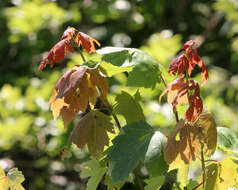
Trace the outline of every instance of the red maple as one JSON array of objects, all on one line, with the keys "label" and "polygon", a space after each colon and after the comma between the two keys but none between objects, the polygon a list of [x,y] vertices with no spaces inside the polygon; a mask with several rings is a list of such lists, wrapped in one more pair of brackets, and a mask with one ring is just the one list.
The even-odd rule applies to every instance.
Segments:
[{"label": "red maple", "polygon": [[191,76],[191,74],[194,69],[195,65],[198,65],[202,70],[202,85],[204,85],[208,79],[208,72],[205,65],[203,61],[198,54],[198,53],[195,47],[194,48],[195,42],[192,40],[190,40],[183,44],[182,50],[184,50],[184,51],[180,53],[180,55],[172,60],[169,69],[169,73],[175,75],[175,74],[184,75],[186,72],[187,70],[188,75]]},{"label": "red maple", "polygon": [[39,71],[44,69],[45,68],[47,64],[49,64],[51,68],[55,65],[54,64],[61,61],[65,58],[66,54],[67,51],[72,52],[74,51],[71,44],[70,40],[66,39],[64,39],[59,42],[51,49],[47,55],[41,62],[38,68]]},{"label": "red maple", "polygon": [[78,43],[79,48],[81,44],[82,48],[91,53],[92,52],[96,52],[95,46],[94,43],[96,43],[99,47],[100,45],[100,43],[96,40],[86,34],[82,32],[78,32],[74,40],[77,45]]}]

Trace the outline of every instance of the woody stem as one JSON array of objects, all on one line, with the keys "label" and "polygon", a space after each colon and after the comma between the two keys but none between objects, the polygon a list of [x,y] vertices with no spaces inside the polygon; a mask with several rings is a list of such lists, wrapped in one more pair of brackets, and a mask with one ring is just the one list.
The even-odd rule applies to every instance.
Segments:
[{"label": "woody stem", "polygon": [[[178,113],[176,107],[174,107],[173,110],[176,120],[177,124],[179,121]],[[162,81],[165,87],[167,87],[167,82],[165,80],[163,75],[161,74],[163,73],[160,73]]]}]

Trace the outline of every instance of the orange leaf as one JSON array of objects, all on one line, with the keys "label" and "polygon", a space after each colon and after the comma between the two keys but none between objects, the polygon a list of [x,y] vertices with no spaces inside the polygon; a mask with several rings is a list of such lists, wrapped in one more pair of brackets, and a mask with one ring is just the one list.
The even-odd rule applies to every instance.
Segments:
[{"label": "orange leaf", "polygon": [[95,106],[97,98],[99,94],[98,95],[99,90],[102,101],[106,100],[108,90],[108,86],[107,82],[105,78],[101,76],[97,68],[95,69],[89,69],[86,67],[78,67],[70,70],[65,73],[60,79],[57,83],[54,91],[51,97],[49,102],[51,105],[51,109],[53,113],[55,119],[60,115],[61,115],[65,125],[71,122],[77,115],[79,111],[85,112],[88,106],[89,101],[91,106]]},{"label": "orange leaf", "polygon": [[203,149],[206,156],[211,156],[214,152],[216,148],[217,138],[217,133],[215,120],[209,112],[204,112],[197,121],[193,124],[185,123],[185,121],[181,120],[177,123],[168,139],[167,143],[164,148],[164,157],[167,163],[170,164],[174,161],[179,157],[183,160],[185,164],[189,164],[191,161],[196,159],[196,157],[200,155],[201,151],[201,142],[204,146]]},{"label": "orange leaf", "polygon": [[86,67],[77,67],[79,68],[74,68],[65,73],[57,83],[56,86],[56,90],[59,91],[57,97],[58,98],[60,98],[66,96],[72,91],[73,91],[78,88],[81,81],[81,80],[85,74],[88,68]]},{"label": "orange leaf", "polygon": [[168,85],[162,93],[159,98],[159,103],[161,100],[162,96],[164,96],[167,91],[168,93],[167,98],[167,102],[173,104],[175,107],[178,104],[188,104],[187,89],[187,84],[182,77],[175,80]]},{"label": "orange leaf", "polygon": [[103,101],[107,100],[106,99],[106,98],[108,91],[108,87],[109,89],[107,81],[104,77],[101,76],[98,70],[99,69],[92,69],[94,70],[89,70],[90,74],[90,80],[93,85],[98,87],[100,90],[100,96]]},{"label": "orange leaf", "polygon": [[64,32],[61,38],[62,39],[64,39],[71,40],[74,36],[77,30],[78,29],[76,29],[72,27],[68,27]]},{"label": "orange leaf", "polygon": [[74,40],[77,45],[78,43],[79,48],[81,44],[82,48],[91,53],[93,52],[97,52],[96,51],[94,43],[96,43],[99,47],[100,45],[100,43],[96,40],[86,34],[82,32],[78,32]]},{"label": "orange leaf", "polygon": [[188,164],[189,163],[197,157],[194,156],[198,153],[200,153],[198,148],[200,144],[199,145],[197,141],[191,141],[193,140],[189,131],[189,125],[185,124],[184,120],[180,120],[176,125],[172,133],[169,137],[167,143],[164,148],[164,157],[167,163],[170,164],[175,160],[176,160],[177,156],[180,156],[184,163]]},{"label": "orange leaf", "polygon": [[44,69],[48,63],[52,68],[54,65],[54,64],[61,61],[65,58],[66,54],[67,51],[72,52],[73,52],[73,50],[72,45],[70,41],[66,39],[64,39],[59,42],[51,49],[46,57],[41,62],[38,68],[39,71]]}]

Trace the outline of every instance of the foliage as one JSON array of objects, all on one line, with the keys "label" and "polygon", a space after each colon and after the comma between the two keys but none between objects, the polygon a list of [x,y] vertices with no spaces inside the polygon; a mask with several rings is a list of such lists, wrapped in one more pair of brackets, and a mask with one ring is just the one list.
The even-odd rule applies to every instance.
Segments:
[{"label": "foliage", "polygon": [[[157,61],[147,54],[136,49],[122,48],[105,48],[99,51],[99,59],[93,68],[89,67],[90,60],[86,60],[83,54],[79,49],[83,64],[75,66],[64,74],[57,83],[50,101],[53,114],[55,119],[61,114],[65,127],[77,116],[79,111],[85,112],[78,123],[72,131],[69,140],[69,146],[74,142],[80,149],[86,145],[92,158],[87,164],[80,177],[90,177],[86,189],[95,190],[106,172],[109,182],[104,182],[109,187],[118,184],[122,184],[129,180],[130,174],[134,172],[136,181],[141,190],[146,189],[158,189],[165,184],[165,177],[171,184],[175,183],[177,187],[187,189],[187,184],[190,188],[193,184],[187,183],[189,165],[198,158],[201,160],[202,175],[201,173],[202,182],[197,182],[193,189],[197,189],[201,185],[206,189],[225,189],[237,186],[237,163],[226,157],[222,162],[209,160],[216,150],[217,142],[217,132],[216,123],[212,114],[204,109],[203,101],[200,95],[200,87],[198,82],[190,79],[192,72],[197,64],[202,70],[202,86],[208,81],[208,72],[205,64],[198,54],[195,41],[191,40],[183,44],[182,53],[171,61],[168,73],[172,75],[179,74],[178,78],[167,85],[163,73],[159,68]],[[127,72],[127,86],[150,88],[153,90],[157,83],[163,82],[165,88],[159,97],[159,101],[168,92],[167,101],[172,104],[172,108],[176,119],[176,124],[168,139],[159,130],[155,131],[145,120],[142,107],[140,105],[141,97],[138,88],[133,98],[128,92],[124,91],[115,98],[116,105],[112,107],[107,98],[109,89],[105,69],[101,64],[103,61],[118,67],[133,66],[133,69]],[[58,63],[64,59],[66,49],[57,51],[58,44],[68,39],[66,46],[70,45],[71,52],[74,52],[71,45],[75,40],[80,32],[74,37],[76,29],[72,27],[68,27],[63,34],[62,40],[54,46],[40,64],[39,70],[43,70],[48,62]],[[93,42],[98,42],[89,36],[83,40],[89,45],[86,47],[82,45],[82,49],[97,56]],[[220,130],[220,146],[224,145],[229,146],[225,141],[229,141],[231,137],[224,131]],[[140,169],[143,165],[147,168],[150,179],[145,180],[146,188],[142,179]],[[185,104],[189,105],[183,117],[177,112],[177,106]],[[114,133],[114,128],[110,116],[114,118],[115,126],[119,131],[111,140],[107,132]],[[170,179],[172,168],[178,168],[177,179]],[[116,114],[121,114],[126,120],[126,124],[122,126]],[[233,173],[232,178],[227,175],[228,165],[232,165]],[[55,56],[61,59],[51,59],[51,55]],[[151,81],[147,74],[154,76]],[[205,164],[210,161],[215,162],[211,164]],[[92,172],[93,168],[97,171]],[[97,109],[97,101],[99,109]]]},{"label": "foliage", "polygon": [[[85,162],[90,159],[87,146],[79,150],[74,144],[69,148],[67,143],[71,133],[80,118],[87,113],[80,112],[65,128],[62,119],[54,120],[49,111],[49,98],[61,73],[65,73],[67,69],[74,69],[74,65],[84,65],[94,69],[100,61],[98,69],[102,76],[107,76],[109,87],[107,98],[122,127],[128,123],[126,117],[133,114],[119,113],[115,110],[117,102],[116,97],[126,93],[134,99],[136,104],[142,108],[143,118],[158,134],[171,134],[176,121],[171,107],[164,97],[159,105],[157,99],[164,89],[163,85],[159,83],[161,79],[157,71],[161,71],[168,84],[175,80],[176,75],[168,75],[169,65],[186,40],[194,40],[199,47],[197,49],[209,72],[209,80],[200,90],[200,96],[203,102],[203,109],[208,109],[215,119],[218,126],[223,126],[217,128],[217,137],[218,149],[211,158],[220,161],[227,154],[237,156],[237,124],[238,120],[237,71],[237,6],[235,1],[231,0],[201,1],[196,0],[192,1],[132,1],[124,0],[102,1],[74,1],[12,0],[0,2],[0,30],[3,35],[0,36],[0,57],[2,61],[0,68],[1,75],[0,80],[0,164],[7,171],[13,167],[21,168],[26,178],[23,185],[26,189],[84,189],[87,180],[78,177]],[[117,56],[112,56],[108,51],[108,58],[104,62],[99,55],[83,53],[87,63],[82,62],[78,49],[78,44],[74,43],[74,53],[67,51],[64,61],[54,65],[54,70],[49,70],[49,64],[45,67],[44,72],[36,72],[38,63],[47,56],[47,52],[60,38],[67,26],[74,26],[77,30],[76,34],[80,31],[88,34],[99,41],[103,48],[99,49],[97,53],[104,49],[118,52]],[[188,167],[179,160],[175,160],[169,167],[169,175],[163,183],[161,189],[179,188],[173,182],[170,172],[177,175],[177,179],[181,187],[187,185],[187,189],[192,189],[201,181],[199,160],[191,163],[188,174]],[[155,172],[161,168],[157,164],[161,154],[158,147],[158,155],[153,154],[139,164],[141,168],[140,175],[144,181],[154,179]],[[105,189],[104,182],[110,190],[114,188],[131,189],[139,188],[133,171],[129,176],[129,182],[113,185],[111,177],[106,173],[97,189]],[[132,64],[131,58],[136,56],[134,48],[120,48],[111,46],[130,47],[137,47],[153,57],[150,65],[143,64],[135,69],[137,60]],[[202,69],[196,66],[190,76],[200,84],[203,77],[197,74]],[[189,104],[181,105],[175,106],[181,119],[188,109]],[[107,115],[109,111],[98,100],[94,108]],[[143,81],[143,68],[152,73],[148,81]],[[114,129],[115,133],[107,133],[110,140],[109,146],[113,145],[111,141],[118,133],[119,129]],[[130,73],[135,68],[134,76],[130,85],[126,72]],[[71,154],[71,158],[60,161],[60,152],[67,157]],[[154,141],[156,146],[161,147],[160,141]],[[134,111],[133,106],[127,106],[130,111]],[[138,90],[140,98],[134,98]],[[111,121],[115,125],[112,114]],[[179,141],[179,134],[175,137]],[[157,137],[153,135],[152,141]],[[94,98],[89,98],[90,103]],[[146,163],[151,160],[151,165]],[[98,90],[97,96],[101,94]],[[176,172],[172,170],[177,168]]]},{"label": "foliage", "polygon": [[10,190],[25,190],[21,184],[25,179],[21,171],[17,171],[19,170],[16,168],[12,168],[5,176],[5,173],[1,167],[0,168],[0,189],[3,190],[8,190],[10,187]]}]

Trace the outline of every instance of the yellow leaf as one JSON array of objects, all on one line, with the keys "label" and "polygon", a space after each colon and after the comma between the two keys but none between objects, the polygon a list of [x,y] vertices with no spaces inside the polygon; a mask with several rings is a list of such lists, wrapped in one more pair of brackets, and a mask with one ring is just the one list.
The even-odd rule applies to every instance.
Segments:
[{"label": "yellow leaf", "polygon": [[207,178],[208,178],[206,182],[205,190],[226,190],[230,187],[237,187],[238,183],[238,172],[237,174],[238,166],[238,162],[237,158],[231,157],[227,157],[219,163],[213,163],[208,166],[207,165],[206,171],[207,169]]}]

